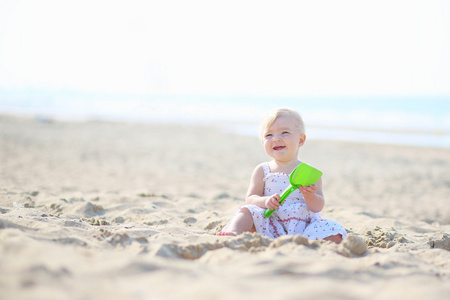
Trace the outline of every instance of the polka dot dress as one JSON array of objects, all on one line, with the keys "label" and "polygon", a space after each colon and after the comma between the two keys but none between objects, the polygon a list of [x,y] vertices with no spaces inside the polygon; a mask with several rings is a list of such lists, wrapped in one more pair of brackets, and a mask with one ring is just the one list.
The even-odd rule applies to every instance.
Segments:
[{"label": "polka dot dress", "polygon": [[[282,235],[289,235],[300,234],[304,235],[309,239],[322,239],[332,235],[341,234],[344,239],[347,235],[345,229],[338,223],[334,221],[326,219],[322,219],[320,213],[315,213],[310,211],[304,201],[303,196],[299,190],[294,190],[286,199],[282,206],[277,210],[268,218],[264,218],[264,213],[266,209],[253,205],[248,205],[242,206],[249,210],[252,215],[256,231],[264,235],[272,238],[276,238]],[[271,173],[267,162],[263,166],[265,176],[263,180],[265,184],[264,197],[278,193],[280,196],[289,184],[289,175],[285,173]]]}]

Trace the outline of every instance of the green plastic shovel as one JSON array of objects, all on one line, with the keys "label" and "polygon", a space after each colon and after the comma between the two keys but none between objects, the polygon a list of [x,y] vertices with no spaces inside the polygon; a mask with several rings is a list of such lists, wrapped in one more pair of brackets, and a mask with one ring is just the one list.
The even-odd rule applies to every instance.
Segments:
[{"label": "green plastic shovel", "polygon": [[[323,173],[317,169],[305,163],[300,163],[291,173],[289,177],[290,185],[283,192],[280,197],[280,206],[290,194],[301,186],[310,186],[314,184],[319,180]],[[266,218],[270,217],[275,210],[271,210],[267,209],[264,214],[265,219]]]}]

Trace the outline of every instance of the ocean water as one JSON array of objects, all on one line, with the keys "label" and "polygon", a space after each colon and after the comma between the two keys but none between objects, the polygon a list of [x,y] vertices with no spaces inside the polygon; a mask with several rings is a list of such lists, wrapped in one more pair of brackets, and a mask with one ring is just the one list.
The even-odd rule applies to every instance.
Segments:
[{"label": "ocean water", "polygon": [[305,120],[307,139],[322,139],[433,147],[450,148],[450,97],[434,98],[417,97],[403,98],[372,97],[358,98],[332,97],[325,98],[311,97],[296,97],[238,96],[234,95],[226,96],[156,95],[91,93],[67,91],[45,92],[33,90],[22,91],[0,90],[0,114],[31,115],[42,121],[49,119],[76,120],[102,120],[155,123],[208,124],[218,126],[224,130],[246,135],[258,135],[258,121],[266,111],[278,107],[289,107],[298,111]]}]

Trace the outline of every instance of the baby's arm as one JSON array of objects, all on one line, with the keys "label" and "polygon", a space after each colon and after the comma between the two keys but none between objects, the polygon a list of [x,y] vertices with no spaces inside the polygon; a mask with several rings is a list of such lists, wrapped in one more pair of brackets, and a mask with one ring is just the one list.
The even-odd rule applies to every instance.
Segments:
[{"label": "baby's arm", "polygon": [[277,209],[279,208],[280,195],[276,194],[269,196],[264,196],[264,180],[263,182],[264,175],[264,171],[262,165],[258,165],[253,172],[250,183],[247,193],[246,198],[246,203],[249,204],[255,205],[262,208]]},{"label": "baby's arm", "polygon": [[323,209],[325,202],[322,189],[322,179],[320,178],[316,184],[308,187],[300,187],[299,189],[303,196],[306,204],[311,211],[314,212],[319,212]]}]

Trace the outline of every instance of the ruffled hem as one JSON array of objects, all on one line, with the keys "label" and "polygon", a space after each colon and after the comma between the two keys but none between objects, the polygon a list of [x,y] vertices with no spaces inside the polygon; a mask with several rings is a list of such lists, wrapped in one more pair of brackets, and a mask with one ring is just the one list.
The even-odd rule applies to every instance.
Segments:
[{"label": "ruffled hem", "polygon": [[334,235],[341,234],[343,239],[347,237],[347,233],[343,226],[332,220],[326,219],[322,219],[319,213],[312,213],[308,215],[301,216],[297,215],[283,218],[275,214],[268,218],[264,218],[265,209],[259,207],[254,205],[246,205],[240,208],[247,208],[250,212],[252,216],[256,231],[270,238],[276,238],[283,235],[290,235],[301,234],[305,236],[309,239],[322,239]]}]

